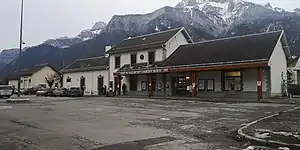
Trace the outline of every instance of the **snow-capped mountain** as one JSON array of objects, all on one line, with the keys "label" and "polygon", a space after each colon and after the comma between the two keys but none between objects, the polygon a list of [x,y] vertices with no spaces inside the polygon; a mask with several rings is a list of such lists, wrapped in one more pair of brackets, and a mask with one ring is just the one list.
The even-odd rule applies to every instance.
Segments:
[{"label": "snow-capped mountain", "polygon": [[256,18],[255,16],[267,16],[270,14],[274,15],[275,11],[271,4],[270,3],[262,4],[258,4],[246,1],[240,0],[183,0],[175,6],[177,7],[175,8],[180,8],[190,12],[192,15],[195,10],[199,10],[207,15],[209,19],[211,19],[214,23],[226,28],[230,26],[235,23],[239,22],[250,21]]},{"label": "snow-capped mountain", "polygon": [[66,48],[78,43],[88,40],[92,39],[102,32],[106,27],[106,23],[100,21],[96,23],[91,29],[87,29],[82,31],[75,37],[62,37],[55,39],[50,39],[44,42],[43,44],[46,44],[51,45],[55,47],[62,48]]},{"label": "snow-capped mountain", "polygon": [[[154,32],[158,32],[179,27],[185,27],[195,41],[207,40],[225,37],[249,34],[279,30],[285,30],[290,47],[293,54],[300,55],[300,9],[295,9],[292,13],[283,9],[274,7],[269,3],[260,4],[239,0],[183,0],[174,7],[166,6],[148,14],[120,15],[114,15],[107,25],[100,23],[95,24],[93,28],[83,31],[77,36],[73,38],[64,37],[59,39],[49,40],[45,43],[53,46],[46,45],[42,45],[28,49],[23,55],[24,59],[21,60],[23,67],[29,67],[33,64],[49,63],[50,65],[61,67],[61,60],[63,59],[65,63],[70,63],[75,60],[80,58],[100,56],[104,54],[104,47],[108,45],[113,45],[117,44],[122,40],[126,38]],[[13,70],[12,68],[16,68],[16,63],[10,63],[0,72],[0,76],[4,76]],[[56,47],[63,47],[64,49]]]}]

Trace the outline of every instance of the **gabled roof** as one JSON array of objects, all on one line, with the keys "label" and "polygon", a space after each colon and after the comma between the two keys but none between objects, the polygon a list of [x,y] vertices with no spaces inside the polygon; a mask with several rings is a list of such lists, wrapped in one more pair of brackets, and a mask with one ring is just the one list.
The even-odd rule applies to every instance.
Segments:
[{"label": "gabled roof", "polygon": [[214,40],[185,45],[180,46],[172,55],[165,60],[164,66],[168,67],[189,66],[207,66],[217,64],[228,64],[243,62],[247,63],[254,62],[259,62],[268,61],[272,54],[277,43],[281,37],[283,31],[275,31],[277,32],[272,32],[256,34],[234,37]]},{"label": "gabled roof", "polygon": [[18,80],[20,76],[22,77],[27,76],[31,76],[35,73],[39,71],[45,67],[47,67],[47,66],[52,68],[52,69],[56,71],[53,67],[48,64],[39,64],[32,67],[33,68],[23,69],[19,72],[14,72],[9,75],[8,75],[7,79],[10,80]]},{"label": "gabled roof", "polygon": [[185,37],[191,42],[192,42],[192,40],[185,29],[183,28],[178,28],[169,30],[166,31],[158,32],[150,34],[134,37],[132,37],[125,39],[122,41],[106,53],[110,54],[125,52],[134,51],[148,49],[161,47],[174,36],[179,32],[183,32]]},{"label": "gabled roof", "polygon": [[102,57],[98,57],[82,59],[79,59],[69,65],[62,70],[63,73],[78,72],[90,71],[95,70],[104,70],[108,69],[108,58],[107,58],[103,56]]}]

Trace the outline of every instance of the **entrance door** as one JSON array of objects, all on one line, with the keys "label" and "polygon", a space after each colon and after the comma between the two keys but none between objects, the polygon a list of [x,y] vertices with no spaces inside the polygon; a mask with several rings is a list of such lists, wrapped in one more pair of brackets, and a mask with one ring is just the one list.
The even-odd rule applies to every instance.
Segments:
[{"label": "entrance door", "polygon": [[103,88],[104,83],[102,82],[104,81],[103,77],[98,77],[98,83],[97,81],[98,85],[97,83],[98,87],[98,93],[99,97],[100,95],[104,95],[106,91],[107,90]]},{"label": "entrance door", "polygon": [[85,77],[81,77],[80,80],[80,87],[83,93],[85,90]]},{"label": "entrance door", "polygon": [[176,77],[172,78],[172,95],[175,96],[186,96],[187,94],[187,90],[186,88],[188,84],[187,83],[186,77],[179,77],[175,78]]}]

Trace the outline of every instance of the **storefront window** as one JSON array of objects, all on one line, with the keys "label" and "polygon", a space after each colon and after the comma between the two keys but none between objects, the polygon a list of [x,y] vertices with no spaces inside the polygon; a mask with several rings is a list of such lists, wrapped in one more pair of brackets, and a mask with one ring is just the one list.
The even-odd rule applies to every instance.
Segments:
[{"label": "storefront window", "polygon": [[141,84],[141,90],[143,91],[147,91],[147,81],[142,81]]},{"label": "storefront window", "polygon": [[205,80],[200,79],[198,82],[198,90],[201,91],[205,91]]},{"label": "storefront window", "polygon": [[212,79],[199,79],[198,82],[198,90],[201,91],[214,91],[214,80]]},{"label": "storefront window", "polygon": [[225,90],[228,91],[242,91],[242,73],[239,71],[234,71],[230,72],[225,72],[225,78],[224,76],[225,80],[224,80],[225,82]]}]

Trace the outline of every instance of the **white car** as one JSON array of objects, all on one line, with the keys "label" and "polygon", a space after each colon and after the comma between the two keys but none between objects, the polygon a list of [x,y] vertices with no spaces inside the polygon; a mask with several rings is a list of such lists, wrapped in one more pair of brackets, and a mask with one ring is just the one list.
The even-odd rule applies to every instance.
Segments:
[{"label": "white car", "polygon": [[10,98],[13,94],[13,90],[11,86],[5,85],[0,85],[0,98]]}]

